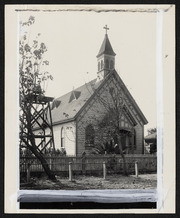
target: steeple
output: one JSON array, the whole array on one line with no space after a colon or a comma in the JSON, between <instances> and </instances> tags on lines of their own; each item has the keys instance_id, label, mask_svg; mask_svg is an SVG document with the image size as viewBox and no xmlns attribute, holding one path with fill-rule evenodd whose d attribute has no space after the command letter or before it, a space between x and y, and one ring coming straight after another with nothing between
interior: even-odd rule
<instances>
[{"instance_id":1,"label":"steeple","mask_svg":"<svg viewBox=\"0 0 180 218\"><path fill-rule=\"evenodd\" d=\"M113 70L114 70L115 64L115 55L116 55L112 48L111 44L108 37L107 30L109 30L109 28L107 28L107 24L104 28L106 30L105 37L99 51L98 55L95 57L97 57L98 65L98 74L97 72L98 78L99 80L103 79L103 78Z\"/></svg>"}]
</instances>

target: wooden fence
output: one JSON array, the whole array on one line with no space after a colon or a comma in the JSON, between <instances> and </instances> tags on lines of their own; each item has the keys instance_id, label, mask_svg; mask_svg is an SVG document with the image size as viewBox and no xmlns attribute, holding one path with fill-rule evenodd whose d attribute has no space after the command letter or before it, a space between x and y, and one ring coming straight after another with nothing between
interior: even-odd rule
<instances>
[{"instance_id":1,"label":"wooden fence","mask_svg":"<svg viewBox=\"0 0 180 218\"><path fill-rule=\"evenodd\" d=\"M121 155L95 155L89 156L79 156L75 157L67 156L51 156L45 157L49 165L50 169L59 174L63 174L63 173L67 175L69 170L69 163L72 163L71 167L72 167L73 174L102 174L103 170L103 162L105 162L108 174L115 173L123 173L123 161ZM139 163L138 164L138 168L139 172L143 173L147 173L156 172L157 166L157 157L154 155L142 155L133 154L129 155L125 155L126 162L127 164L127 168L129 173L135 173L135 162ZM20 173L27 172L28 164L30 165L30 172L44 172L43 168L39 161L34 157L20 157Z\"/></svg>"}]
</instances>

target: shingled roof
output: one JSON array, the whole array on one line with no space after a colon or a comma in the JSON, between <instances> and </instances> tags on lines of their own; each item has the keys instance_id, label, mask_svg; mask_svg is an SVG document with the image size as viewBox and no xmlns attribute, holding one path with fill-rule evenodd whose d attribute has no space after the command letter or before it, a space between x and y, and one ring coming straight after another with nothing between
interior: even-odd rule
<instances>
[{"instance_id":1,"label":"shingled roof","mask_svg":"<svg viewBox=\"0 0 180 218\"><path fill-rule=\"evenodd\" d=\"M87 101L93 94L95 90L95 86L97 88L96 78L88 83L85 83L85 84L62 96L54 100L53 104L51 106L52 120L53 124L56 124L66 122L75 118L76 115L85 104ZM99 81L98 86L100 83ZM74 96L74 98L71 97Z\"/></svg>"},{"instance_id":2,"label":"shingled roof","mask_svg":"<svg viewBox=\"0 0 180 218\"><path fill-rule=\"evenodd\" d=\"M97 58L103 54L106 54L115 56L116 55L114 51L113 50L111 45L107 34L105 34L105 37L101 46L99 52L97 56Z\"/></svg>"}]
</instances>

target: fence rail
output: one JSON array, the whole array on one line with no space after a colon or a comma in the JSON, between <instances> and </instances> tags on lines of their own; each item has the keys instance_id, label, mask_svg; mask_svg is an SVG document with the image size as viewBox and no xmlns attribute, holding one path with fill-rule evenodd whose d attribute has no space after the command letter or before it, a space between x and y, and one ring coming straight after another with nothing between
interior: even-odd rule
<instances>
[{"instance_id":1,"label":"fence rail","mask_svg":"<svg viewBox=\"0 0 180 218\"><path fill-rule=\"evenodd\" d=\"M123 160L121 156L119 155L94 155L92 156L77 156L79 157L72 156L74 157L68 156L49 156L45 157L50 168L52 170L57 173L68 173L69 168L69 164L71 161L72 165L72 169L73 173L84 173L82 174L91 173L89 174L98 173L102 173L103 171L103 162L105 162L107 170L107 173L112 173L110 172L119 173L123 172ZM156 172L157 166L157 157L154 155L125 155L126 162L128 171L130 173L134 173L134 169L135 163L137 161L138 165L139 172L144 172L148 173L151 172ZM28 164L30 164L30 171L33 172L44 172L44 170L39 160L34 157L21 157L20 160L20 173L27 172Z\"/></svg>"}]
</instances>

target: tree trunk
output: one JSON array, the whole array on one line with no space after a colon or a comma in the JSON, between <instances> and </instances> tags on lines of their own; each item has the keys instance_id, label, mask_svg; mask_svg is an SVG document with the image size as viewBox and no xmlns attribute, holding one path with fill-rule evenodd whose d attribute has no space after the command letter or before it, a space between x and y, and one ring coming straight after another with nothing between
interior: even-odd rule
<instances>
[{"instance_id":1,"label":"tree trunk","mask_svg":"<svg viewBox=\"0 0 180 218\"><path fill-rule=\"evenodd\" d=\"M25 141L26 145L27 145L28 149L32 150L31 151L41 163L44 170L50 180L55 181L56 181L56 178L54 172L52 171L51 170L46 160L43 156L37 149L36 143L35 142L35 138L34 138L32 129L31 124L31 112L30 108L27 107L26 109L27 113L26 115L27 125L28 132L30 137L29 136L30 144L29 143Z\"/></svg>"},{"instance_id":2,"label":"tree trunk","mask_svg":"<svg viewBox=\"0 0 180 218\"><path fill-rule=\"evenodd\" d=\"M128 176L128 173L126 160L124 155L123 152L121 140L121 136L119 135L117 135L118 144L120 152L123 162L123 174L126 176Z\"/></svg>"},{"instance_id":3,"label":"tree trunk","mask_svg":"<svg viewBox=\"0 0 180 218\"><path fill-rule=\"evenodd\" d=\"M54 172L52 171L51 170L46 160L40 152L38 152L36 148L33 147L35 146L29 146L31 151L32 151L32 152L41 163L44 170L50 180L55 181L56 181L56 178Z\"/></svg>"}]
</instances>

